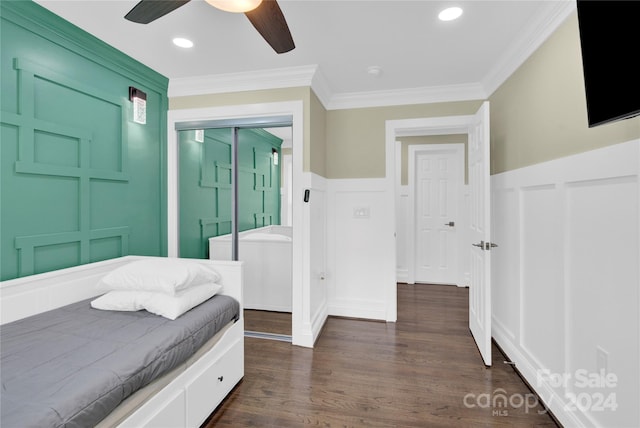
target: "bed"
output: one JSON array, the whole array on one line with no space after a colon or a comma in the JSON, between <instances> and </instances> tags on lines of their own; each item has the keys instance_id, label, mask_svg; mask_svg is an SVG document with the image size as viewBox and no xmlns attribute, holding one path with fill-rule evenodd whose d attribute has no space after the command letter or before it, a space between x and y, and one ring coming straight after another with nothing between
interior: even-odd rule
<instances>
[{"instance_id":1,"label":"bed","mask_svg":"<svg viewBox=\"0 0 640 428\"><path fill-rule=\"evenodd\" d=\"M0 424L4 427L23 426L172 427L199 427L244 376L244 363L241 262L196 260L220 273L221 290L213 297L173 320L144 311L123 312L96 310L89 305L101 292L95 285L107 274L134 262L158 258L128 256L13 280L0 283L0 317L2 337L2 417ZM22 336L31 337L31 342L22 340ZM46 351L33 351L43 346ZM89 360L99 364L84 364Z\"/></svg>"},{"instance_id":2,"label":"bed","mask_svg":"<svg viewBox=\"0 0 640 428\"><path fill-rule=\"evenodd\" d=\"M244 295L244 308L249 309L283 312L292 312L292 226L271 225L255 229L250 229L239 233L239 259L243 261L245 282ZM228 234L209 238L209 258L213 260L231 260L231 235Z\"/></svg>"}]
</instances>

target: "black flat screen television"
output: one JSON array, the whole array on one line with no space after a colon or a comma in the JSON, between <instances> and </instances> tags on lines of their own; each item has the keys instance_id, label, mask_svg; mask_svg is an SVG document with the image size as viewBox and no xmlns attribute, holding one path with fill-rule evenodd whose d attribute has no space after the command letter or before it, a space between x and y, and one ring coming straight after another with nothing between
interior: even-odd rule
<instances>
[{"instance_id":1,"label":"black flat screen television","mask_svg":"<svg viewBox=\"0 0 640 428\"><path fill-rule=\"evenodd\" d=\"M640 115L640 1L636 0L617 1L611 0L577 0L577 8L588 118L588 127L592 127Z\"/></svg>"}]
</instances>

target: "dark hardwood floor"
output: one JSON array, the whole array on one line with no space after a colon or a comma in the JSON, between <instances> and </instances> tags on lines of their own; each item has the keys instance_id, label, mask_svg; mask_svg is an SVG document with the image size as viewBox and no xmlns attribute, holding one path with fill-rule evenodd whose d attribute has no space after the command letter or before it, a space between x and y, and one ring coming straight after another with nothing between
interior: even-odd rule
<instances>
[{"instance_id":1,"label":"dark hardwood floor","mask_svg":"<svg viewBox=\"0 0 640 428\"><path fill-rule=\"evenodd\" d=\"M270 333L290 336L292 333L292 313L246 309L244 310L245 326L245 330L249 331Z\"/></svg>"},{"instance_id":2,"label":"dark hardwood floor","mask_svg":"<svg viewBox=\"0 0 640 428\"><path fill-rule=\"evenodd\" d=\"M537 401L494 344L492 368L485 367L469 332L467 316L468 289L446 286L398 284L398 319L396 323L389 323L343 318L330 317L313 349L298 347L285 342L251 338L245 338L245 377L203 426L262 427L298 427L303 426L350 427L556 427L555 422ZM499 407L501 397L507 399L507 407Z\"/></svg>"}]
</instances>

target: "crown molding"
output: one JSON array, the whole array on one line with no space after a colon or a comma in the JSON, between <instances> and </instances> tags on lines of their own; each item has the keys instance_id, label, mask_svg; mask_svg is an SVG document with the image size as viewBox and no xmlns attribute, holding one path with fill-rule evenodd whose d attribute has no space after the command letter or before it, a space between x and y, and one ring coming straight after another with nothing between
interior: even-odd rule
<instances>
[{"instance_id":1,"label":"crown molding","mask_svg":"<svg viewBox=\"0 0 640 428\"><path fill-rule=\"evenodd\" d=\"M538 15L538 19L534 20L522 33L524 37L515 40L485 77L482 81L482 85L486 90L487 94L487 98L497 89L530 57L569 16L572 12L576 10L576 1L568 0L552 1L546 2L546 8Z\"/></svg>"},{"instance_id":2,"label":"crown molding","mask_svg":"<svg viewBox=\"0 0 640 428\"><path fill-rule=\"evenodd\" d=\"M175 97L197 95L274 89L305 86L312 86L312 80L318 69L317 65L304 66L235 73L218 74L184 78L173 78L169 80L168 97Z\"/></svg>"},{"instance_id":3,"label":"crown molding","mask_svg":"<svg viewBox=\"0 0 640 428\"><path fill-rule=\"evenodd\" d=\"M138 82L153 90L163 94L167 91L169 79L138 61L124 54L120 51L48 10L39 4L32 1L0 1L0 15L4 25L6 20L55 44L59 45L72 52L98 64L103 67L130 79L134 78Z\"/></svg>"},{"instance_id":4,"label":"crown molding","mask_svg":"<svg viewBox=\"0 0 640 428\"><path fill-rule=\"evenodd\" d=\"M460 101L481 99L485 99L485 92L481 85L473 83L472 84L441 86L435 87L428 87L408 88L397 90L389 90L353 93L346 93L334 94L330 101L325 107L329 110L391 106L396 105L427 104L431 103Z\"/></svg>"},{"instance_id":5,"label":"crown molding","mask_svg":"<svg viewBox=\"0 0 640 428\"><path fill-rule=\"evenodd\" d=\"M312 79L311 88L325 108L329 105L333 96L333 92L330 87L327 80L322 72L318 66L318 68Z\"/></svg>"},{"instance_id":6,"label":"crown molding","mask_svg":"<svg viewBox=\"0 0 640 428\"><path fill-rule=\"evenodd\" d=\"M220 74L186 78L174 78L169 81L168 96L173 97L298 87L310 87L327 110L362 108L463 101L486 99L515 72L566 19L576 8L575 1L571 0L547 1L547 6L532 23L522 33L524 37L515 40L481 82L457 85L409 88L394 90L342 93L334 93L318 65L313 65L236 73Z\"/></svg>"}]
</instances>

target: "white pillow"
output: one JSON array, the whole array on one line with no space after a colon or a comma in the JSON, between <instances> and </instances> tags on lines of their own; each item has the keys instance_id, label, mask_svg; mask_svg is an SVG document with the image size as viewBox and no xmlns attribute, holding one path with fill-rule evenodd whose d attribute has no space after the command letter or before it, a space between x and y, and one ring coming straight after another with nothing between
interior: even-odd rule
<instances>
[{"instance_id":1,"label":"white pillow","mask_svg":"<svg viewBox=\"0 0 640 428\"><path fill-rule=\"evenodd\" d=\"M103 277L97 285L98 291L126 290L135 291L148 291L161 292L172 295L181 290L197 285L215 283L219 281L220 275L212 268L193 259L175 258L151 258L132 262L114 270Z\"/></svg>"},{"instance_id":2,"label":"white pillow","mask_svg":"<svg viewBox=\"0 0 640 428\"><path fill-rule=\"evenodd\" d=\"M179 292L173 296L163 293L144 291L137 291L121 290L110 291L92 301L91 306L96 309L104 310L123 311L133 311L144 310L169 319L174 320L189 310L207 300L216 294L221 290L222 286L218 284L201 284Z\"/></svg>"}]
</instances>

